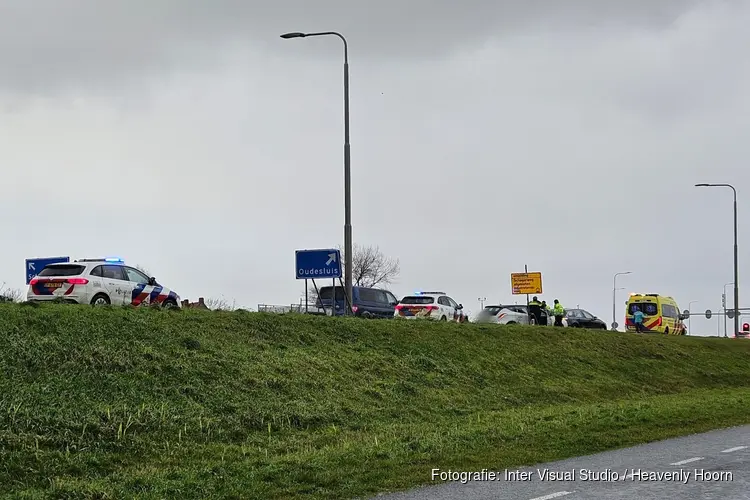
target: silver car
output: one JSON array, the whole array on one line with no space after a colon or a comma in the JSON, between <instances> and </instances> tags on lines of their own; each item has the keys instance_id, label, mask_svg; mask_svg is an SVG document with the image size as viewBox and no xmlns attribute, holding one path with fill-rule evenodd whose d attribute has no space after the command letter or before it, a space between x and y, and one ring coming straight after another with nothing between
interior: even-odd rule
<instances>
[{"instance_id":1,"label":"silver car","mask_svg":"<svg viewBox=\"0 0 750 500\"><path fill-rule=\"evenodd\" d=\"M528 309L526 305L491 305L485 307L477 316L475 323L506 324L522 324L529 325ZM554 324L554 317L548 315L546 324L550 326ZM567 326L565 318L563 320L564 326Z\"/></svg>"}]
</instances>

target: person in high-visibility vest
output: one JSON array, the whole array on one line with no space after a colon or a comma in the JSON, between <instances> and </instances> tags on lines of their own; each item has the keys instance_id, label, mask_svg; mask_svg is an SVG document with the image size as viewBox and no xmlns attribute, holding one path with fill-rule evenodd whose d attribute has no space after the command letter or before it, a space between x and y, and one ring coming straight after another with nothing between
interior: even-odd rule
<instances>
[{"instance_id":1,"label":"person in high-visibility vest","mask_svg":"<svg viewBox=\"0 0 750 500\"><path fill-rule=\"evenodd\" d=\"M528 303L529 309L530 323L533 319L533 324L540 324L541 320L540 315L541 317L541 304L535 295L532 300Z\"/></svg>"},{"instance_id":2,"label":"person in high-visibility vest","mask_svg":"<svg viewBox=\"0 0 750 500\"><path fill-rule=\"evenodd\" d=\"M542 300L540 308L541 310L541 324L545 326L549 324L549 319L552 315L552 310L546 302L545 300Z\"/></svg>"},{"instance_id":3,"label":"person in high-visibility vest","mask_svg":"<svg viewBox=\"0 0 750 500\"><path fill-rule=\"evenodd\" d=\"M565 311L562 305L557 298L555 299L552 311L555 318L554 326L558 326L562 327L563 325L562 320L564 316Z\"/></svg>"}]
</instances>

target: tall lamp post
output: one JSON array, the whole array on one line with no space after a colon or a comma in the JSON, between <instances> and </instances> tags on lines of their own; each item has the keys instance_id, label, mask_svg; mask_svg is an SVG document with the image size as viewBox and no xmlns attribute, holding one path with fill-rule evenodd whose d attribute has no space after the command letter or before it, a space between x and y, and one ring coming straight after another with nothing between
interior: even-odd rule
<instances>
[{"instance_id":1,"label":"tall lamp post","mask_svg":"<svg viewBox=\"0 0 750 500\"><path fill-rule=\"evenodd\" d=\"M724 317L724 337L727 337L727 317L726 296L726 287L735 284L730 282L731 283L728 283L724 284L723 291L723 297L722 297Z\"/></svg>"},{"instance_id":2,"label":"tall lamp post","mask_svg":"<svg viewBox=\"0 0 750 500\"><path fill-rule=\"evenodd\" d=\"M737 193L735 188L729 184L722 184L701 183L694 185L697 187L724 187L732 189L734 196L733 212L734 214L734 327L735 335L739 330L739 294L738 263L738 235L737 212Z\"/></svg>"},{"instance_id":3,"label":"tall lamp post","mask_svg":"<svg viewBox=\"0 0 750 500\"><path fill-rule=\"evenodd\" d=\"M632 274L631 270L626 272L615 273L613 280L613 292L612 315L612 327L615 331L616 317L616 293L617 289L616 284L617 276L623 275Z\"/></svg>"},{"instance_id":4,"label":"tall lamp post","mask_svg":"<svg viewBox=\"0 0 750 500\"><path fill-rule=\"evenodd\" d=\"M480 305L480 310L483 310L484 308L484 304L487 299L486 297L481 297L477 299L479 301Z\"/></svg>"},{"instance_id":5,"label":"tall lamp post","mask_svg":"<svg viewBox=\"0 0 750 500\"><path fill-rule=\"evenodd\" d=\"M688 309L689 314L688 321L689 325L688 326L689 334L692 333L692 326L691 322L692 318L692 304L697 302L699 302L694 300L689 302Z\"/></svg>"},{"instance_id":6,"label":"tall lamp post","mask_svg":"<svg viewBox=\"0 0 750 500\"><path fill-rule=\"evenodd\" d=\"M350 315L353 294L351 261L353 257L352 240L351 209L351 190L350 157L349 116L349 77L348 44L344 36L337 32L315 32L311 33L293 32L280 35L284 39L301 38L319 36L336 36L343 42L344 54L343 76L344 96L344 181L345 203L344 242L345 266L345 285L347 301L346 312Z\"/></svg>"}]
</instances>

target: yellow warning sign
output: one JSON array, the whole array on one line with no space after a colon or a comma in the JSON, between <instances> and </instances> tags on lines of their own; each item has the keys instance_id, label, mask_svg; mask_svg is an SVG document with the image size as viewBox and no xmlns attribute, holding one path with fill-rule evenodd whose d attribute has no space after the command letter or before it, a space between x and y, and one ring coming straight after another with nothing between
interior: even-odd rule
<instances>
[{"instance_id":1,"label":"yellow warning sign","mask_svg":"<svg viewBox=\"0 0 750 500\"><path fill-rule=\"evenodd\" d=\"M542 277L541 272L532 272L530 273L511 273L511 280L512 294L516 295L523 294L542 294Z\"/></svg>"}]
</instances>

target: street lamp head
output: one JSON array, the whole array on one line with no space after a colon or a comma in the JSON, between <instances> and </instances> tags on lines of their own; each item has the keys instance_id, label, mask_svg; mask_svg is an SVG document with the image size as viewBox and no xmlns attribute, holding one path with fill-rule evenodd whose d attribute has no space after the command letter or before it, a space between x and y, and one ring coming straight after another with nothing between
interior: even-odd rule
<instances>
[{"instance_id":1,"label":"street lamp head","mask_svg":"<svg viewBox=\"0 0 750 500\"><path fill-rule=\"evenodd\" d=\"M711 186L710 184L706 183L699 183L694 185L696 186L694 187L707 187Z\"/></svg>"},{"instance_id":2,"label":"street lamp head","mask_svg":"<svg viewBox=\"0 0 750 500\"><path fill-rule=\"evenodd\" d=\"M306 37L306 33L296 32L289 32L291 33L286 33L279 36L284 39L301 38Z\"/></svg>"}]
</instances>

